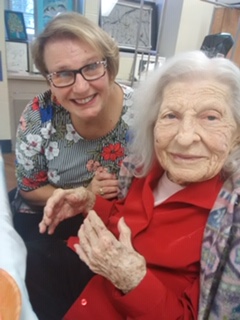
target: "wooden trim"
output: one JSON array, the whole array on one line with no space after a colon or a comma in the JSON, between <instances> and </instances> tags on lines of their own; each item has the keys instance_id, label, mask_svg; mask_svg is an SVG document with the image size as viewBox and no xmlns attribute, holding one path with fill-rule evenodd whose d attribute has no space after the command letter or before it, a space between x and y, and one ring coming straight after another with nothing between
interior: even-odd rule
<instances>
[{"instance_id":1,"label":"wooden trim","mask_svg":"<svg viewBox=\"0 0 240 320\"><path fill-rule=\"evenodd\" d=\"M240 11L239 9L231 8L215 8L213 14L212 24L210 30L210 34L214 34L223 32L230 33L232 36L234 40L234 45L232 49L228 52L227 58L228 58L234 62L239 66L240 66L240 43L239 39L240 29Z\"/></svg>"}]
</instances>

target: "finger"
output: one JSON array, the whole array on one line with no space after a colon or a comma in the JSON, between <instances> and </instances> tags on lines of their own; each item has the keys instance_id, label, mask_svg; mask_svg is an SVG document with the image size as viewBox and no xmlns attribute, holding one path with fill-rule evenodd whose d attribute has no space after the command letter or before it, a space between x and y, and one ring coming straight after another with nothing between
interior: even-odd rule
<instances>
[{"instance_id":1,"label":"finger","mask_svg":"<svg viewBox=\"0 0 240 320\"><path fill-rule=\"evenodd\" d=\"M44 233L47 231L47 227L43 220L39 223L39 232L43 234Z\"/></svg>"},{"instance_id":2,"label":"finger","mask_svg":"<svg viewBox=\"0 0 240 320\"><path fill-rule=\"evenodd\" d=\"M55 212L56 211L61 207L64 201L63 193L61 191L57 190L55 190L52 196L48 199L44 208L44 215L48 217L51 217Z\"/></svg>"},{"instance_id":3,"label":"finger","mask_svg":"<svg viewBox=\"0 0 240 320\"><path fill-rule=\"evenodd\" d=\"M117 192L107 193L101 196L102 197L105 199L110 200L116 198L118 195L119 191L115 191Z\"/></svg>"},{"instance_id":4,"label":"finger","mask_svg":"<svg viewBox=\"0 0 240 320\"><path fill-rule=\"evenodd\" d=\"M118 188L119 186L118 180L114 179L105 180L107 179L101 181L101 182L99 181L97 185L105 188Z\"/></svg>"},{"instance_id":5,"label":"finger","mask_svg":"<svg viewBox=\"0 0 240 320\"><path fill-rule=\"evenodd\" d=\"M43 233L47 231L48 229L48 234L53 234L57 225L59 224L62 219L59 217L61 217L61 209L59 209L60 211L55 213L56 212L52 213L50 217L44 212L43 218L41 222L39 224L39 229L40 233Z\"/></svg>"},{"instance_id":6,"label":"finger","mask_svg":"<svg viewBox=\"0 0 240 320\"><path fill-rule=\"evenodd\" d=\"M117 179L115 174L113 174L106 172L96 172L95 174L95 178L97 181L110 180L114 180L116 181Z\"/></svg>"},{"instance_id":7,"label":"finger","mask_svg":"<svg viewBox=\"0 0 240 320\"><path fill-rule=\"evenodd\" d=\"M93 248L89 242L87 237L86 234L85 226L83 225L79 228L78 234L80 245L74 245L75 249L76 249L80 259L86 263L93 272L97 271L96 270L96 260L93 258L92 253Z\"/></svg>"},{"instance_id":8,"label":"finger","mask_svg":"<svg viewBox=\"0 0 240 320\"><path fill-rule=\"evenodd\" d=\"M103 231L107 230L106 226L105 225L101 219L94 210L90 210L87 216L88 219L95 231L98 235Z\"/></svg>"},{"instance_id":9,"label":"finger","mask_svg":"<svg viewBox=\"0 0 240 320\"><path fill-rule=\"evenodd\" d=\"M91 226L91 227L94 231L98 239L98 243L100 241L103 236L104 235L111 233L106 227L104 223L94 210L90 210L86 218Z\"/></svg>"},{"instance_id":10,"label":"finger","mask_svg":"<svg viewBox=\"0 0 240 320\"><path fill-rule=\"evenodd\" d=\"M60 222L60 220L56 218L57 219L54 219L52 223L49 225L48 230L48 234L51 234L49 235L53 234L56 228Z\"/></svg>"},{"instance_id":11,"label":"finger","mask_svg":"<svg viewBox=\"0 0 240 320\"><path fill-rule=\"evenodd\" d=\"M76 252L81 260L89 266L90 264L89 260L87 256L80 245L79 244L75 244L74 247Z\"/></svg>"},{"instance_id":12,"label":"finger","mask_svg":"<svg viewBox=\"0 0 240 320\"><path fill-rule=\"evenodd\" d=\"M113 248L117 248L121 245L114 235L108 229L103 222L99 216L98 216L94 210L90 210L92 211L89 211L88 218L92 226L96 233L98 238L98 242L95 247L102 248L100 249L104 251L104 254L106 254L106 250L116 250ZM92 246L91 250L94 247Z\"/></svg>"},{"instance_id":13,"label":"finger","mask_svg":"<svg viewBox=\"0 0 240 320\"><path fill-rule=\"evenodd\" d=\"M64 190L60 188L55 190L50 198L48 199L44 208L44 215L50 218L51 217L57 213L62 207L66 201L71 201L76 202L79 195L78 196L79 190L77 189L72 189Z\"/></svg>"},{"instance_id":14,"label":"finger","mask_svg":"<svg viewBox=\"0 0 240 320\"><path fill-rule=\"evenodd\" d=\"M105 180L95 185L96 190L97 188L97 193L102 196L103 196L107 194L118 194L119 190L119 185L117 180Z\"/></svg>"},{"instance_id":15,"label":"finger","mask_svg":"<svg viewBox=\"0 0 240 320\"><path fill-rule=\"evenodd\" d=\"M48 218L44 213L42 220L39 224L39 232L41 233L45 233L47 230L49 226L49 224L50 226L53 220L52 218Z\"/></svg>"},{"instance_id":16,"label":"finger","mask_svg":"<svg viewBox=\"0 0 240 320\"><path fill-rule=\"evenodd\" d=\"M39 232L41 233L45 233L47 230L48 234L53 234L57 225L58 224L52 223L48 224L48 225L42 220L39 224Z\"/></svg>"},{"instance_id":17,"label":"finger","mask_svg":"<svg viewBox=\"0 0 240 320\"><path fill-rule=\"evenodd\" d=\"M106 195L115 195L115 196L117 195L119 191L119 187L117 186L103 186L98 189L99 196L100 194L103 198Z\"/></svg>"},{"instance_id":18,"label":"finger","mask_svg":"<svg viewBox=\"0 0 240 320\"><path fill-rule=\"evenodd\" d=\"M56 228L56 226L60 223L55 221L54 221L48 224L45 223L43 219L39 224L39 232L41 233L45 233L47 230L48 234L53 234Z\"/></svg>"},{"instance_id":19,"label":"finger","mask_svg":"<svg viewBox=\"0 0 240 320\"><path fill-rule=\"evenodd\" d=\"M91 223L91 222L87 216L84 220L83 224L84 226L83 230L86 238L91 246L94 246L98 244L99 240L98 234L94 228L93 227Z\"/></svg>"},{"instance_id":20,"label":"finger","mask_svg":"<svg viewBox=\"0 0 240 320\"><path fill-rule=\"evenodd\" d=\"M99 183L99 189L100 189L105 193L110 193L115 192L119 190L119 186L117 182L116 184L111 183L107 183L106 179L103 183L102 181L100 185Z\"/></svg>"},{"instance_id":21,"label":"finger","mask_svg":"<svg viewBox=\"0 0 240 320\"><path fill-rule=\"evenodd\" d=\"M131 249L133 249L131 238L131 231L130 229L125 222L123 217L121 217L118 222L119 238L119 240L122 244Z\"/></svg>"}]
</instances>

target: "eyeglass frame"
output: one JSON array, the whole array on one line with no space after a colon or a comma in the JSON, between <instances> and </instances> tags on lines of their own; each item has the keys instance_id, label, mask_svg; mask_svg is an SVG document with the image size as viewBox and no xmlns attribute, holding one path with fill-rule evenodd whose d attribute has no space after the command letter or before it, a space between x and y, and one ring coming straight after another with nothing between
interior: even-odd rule
<instances>
[{"instance_id":1,"label":"eyeglass frame","mask_svg":"<svg viewBox=\"0 0 240 320\"><path fill-rule=\"evenodd\" d=\"M107 60L100 60L102 61L97 61L93 63L88 64L78 69L72 70L66 70L58 71L50 73L46 76L47 80L52 83L53 86L57 88L63 88L71 86L76 82L76 75L80 73L84 80L89 82L97 80L104 76L106 73L107 64ZM96 65L94 64L103 64L104 68L105 68L104 73L100 76L96 78L90 80L86 79L82 72L83 69L92 65ZM74 79L73 83L67 85L61 86L56 86L53 81L52 78L52 76L63 72L73 72L74 76L73 80Z\"/></svg>"}]
</instances>

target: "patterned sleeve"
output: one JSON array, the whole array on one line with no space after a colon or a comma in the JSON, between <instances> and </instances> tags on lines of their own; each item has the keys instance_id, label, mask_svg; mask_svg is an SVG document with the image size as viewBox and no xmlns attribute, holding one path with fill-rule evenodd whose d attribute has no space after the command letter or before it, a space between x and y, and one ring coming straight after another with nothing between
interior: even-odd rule
<instances>
[{"instance_id":1,"label":"patterned sleeve","mask_svg":"<svg viewBox=\"0 0 240 320\"><path fill-rule=\"evenodd\" d=\"M48 184L47 167L46 156L45 158L44 152L46 140L43 139L44 130L47 130L42 127L41 113L40 106L40 100L39 96L33 99L26 107L23 112L20 119L17 131L16 138L16 173L18 185L19 188L24 191L30 191L38 188L47 184Z\"/></svg>"},{"instance_id":2,"label":"patterned sleeve","mask_svg":"<svg viewBox=\"0 0 240 320\"><path fill-rule=\"evenodd\" d=\"M119 180L119 188L118 199L122 199L125 198L132 183L133 177L134 179L133 171L135 167L135 166L130 156L126 156L123 161L120 168L118 182Z\"/></svg>"}]
</instances>

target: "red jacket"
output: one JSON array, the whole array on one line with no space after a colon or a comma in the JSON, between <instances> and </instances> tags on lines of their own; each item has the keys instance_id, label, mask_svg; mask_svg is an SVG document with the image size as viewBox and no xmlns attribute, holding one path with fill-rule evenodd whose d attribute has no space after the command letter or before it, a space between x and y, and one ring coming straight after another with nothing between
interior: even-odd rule
<instances>
[{"instance_id":1,"label":"red jacket","mask_svg":"<svg viewBox=\"0 0 240 320\"><path fill-rule=\"evenodd\" d=\"M65 320L91 320L95 319L114 320L132 319L141 320L155 320L197 319L199 291L199 274L201 245L204 227L210 210L222 185L218 176L205 182L191 184L173 195L155 208L152 190L156 185L162 172L155 167L147 178L135 179L124 202L116 201L110 202L98 197L94 209L99 215L110 230L118 237L117 224L120 217L124 216L126 223L132 231L132 242L134 247L147 261L147 274L138 286L125 296L106 279L98 275L94 276L85 289L64 317Z\"/></svg>"}]
</instances>

